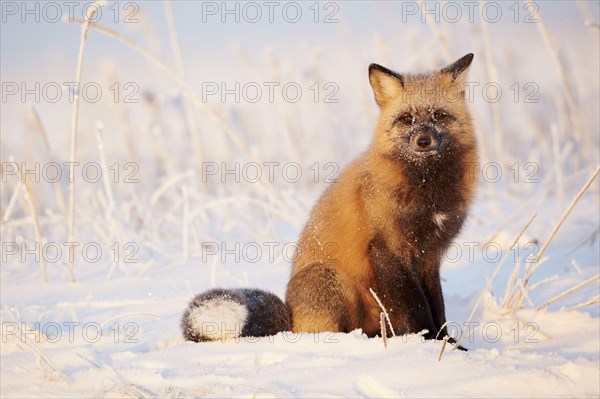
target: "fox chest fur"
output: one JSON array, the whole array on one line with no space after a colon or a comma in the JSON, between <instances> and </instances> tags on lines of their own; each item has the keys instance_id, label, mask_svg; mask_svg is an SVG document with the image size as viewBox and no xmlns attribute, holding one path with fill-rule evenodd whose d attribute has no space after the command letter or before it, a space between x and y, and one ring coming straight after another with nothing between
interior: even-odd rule
<instances>
[{"instance_id":1,"label":"fox chest fur","mask_svg":"<svg viewBox=\"0 0 600 399\"><path fill-rule=\"evenodd\" d=\"M421 171L404 172L406 165L385 158L376 164L388 162L383 170L364 170L358 189L362 196L356 200L362 201L367 214L367 223L372 224L372 233L385 242L390 251L403 258L411 257L416 260L429 256L441 256L440 250L444 250L459 231L466 216L470 194L465 192L465 174L459 163L441 168L431 167ZM396 180L395 185L388 179L393 176Z\"/></svg>"}]
</instances>

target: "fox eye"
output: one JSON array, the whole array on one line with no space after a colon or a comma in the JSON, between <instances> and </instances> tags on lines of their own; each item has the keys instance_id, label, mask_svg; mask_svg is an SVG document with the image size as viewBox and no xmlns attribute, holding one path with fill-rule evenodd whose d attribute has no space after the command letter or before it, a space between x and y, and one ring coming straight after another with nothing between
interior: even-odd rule
<instances>
[{"instance_id":1,"label":"fox eye","mask_svg":"<svg viewBox=\"0 0 600 399\"><path fill-rule=\"evenodd\" d=\"M437 110L433 112L432 117L433 121L438 121L442 122L443 121L447 121L452 119L452 116L451 116L445 112L440 110Z\"/></svg>"},{"instance_id":2,"label":"fox eye","mask_svg":"<svg viewBox=\"0 0 600 399\"><path fill-rule=\"evenodd\" d=\"M408 125L412 124L414 119L412 115L407 113L402 115L398 118L398 121L404 124Z\"/></svg>"}]
</instances>

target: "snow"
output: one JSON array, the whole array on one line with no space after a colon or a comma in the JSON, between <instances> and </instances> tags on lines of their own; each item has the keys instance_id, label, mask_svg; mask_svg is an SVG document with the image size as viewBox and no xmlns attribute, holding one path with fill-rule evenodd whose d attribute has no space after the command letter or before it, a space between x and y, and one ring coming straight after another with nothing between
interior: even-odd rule
<instances>
[{"instance_id":1,"label":"snow","mask_svg":"<svg viewBox=\"0 0 600 399\"><path fill-rule=\"evenodd\" d=\"M222 101L210 96L207 107L194 106L204 163L198 166L184 113L182 90L173 80L114 39L90 30L82 80L99 82L105 95L101 101L81 103L76 198L75 283L69 281L66 238L68 190L69 131L72 103L33 102L51 146L45 148L28 104L13 96L2 102L1 130L3 171L0 198L2 257L0 269L0 397L600 397L600 304L591 302L600 294L598 279L544 308L545 303L600 273L598 178L581 198L552 241L526 288L522 279L569 204L599 163L600 100L597 32L584 24L580 12L598 23L597 3L585 6L562 2L539 3L540 12L558 45L579 114L568 114L560 72L540 39L537 24L514 24L509 2L503 5L507 19L490 26L494 60L504 95L498 103L485 102L480 89L489 78L478 20L475 24L440 24L456 59L472 50L475 55L469 79L480 83L471 105L478 132L480 163L475 169L478 194L465 227L445 257L441 271L449 330L463 341L466 353L440 341L423 341L418 334L388 339L368 338L358 330L347 334L280 334L271 337L230 339L226 342L185 342L179 320L192 297L211 288L257 287L284 297L296 240L313 204L341 169L368 146L378 113L366 74L370 62L417 72L451 62L429 26L413 16L407 24L398 24L399 3L340 3L340 24L226 24L197 22L199 2L172 3L190 87L200 93L204 83L239 82L297 82L305 93L298 103L283 101L277 89L274 102ZM74 76L79 34L77 26L10 20L2 25L2 81L29 82L71 82ZM141 24L114 24L108 7L102 22L142 44L175 70L162 3L142 2ZM16 162L40 162L40 173L53 160L61 165L60 183L28 179L29 197L18 177L4 168L12 155ZM113 102L113 81L137 84L139 103ZM535 213L535 219L508 255L487 291L489 278L519 232ZM83 165L107 165L99 181L84 178ZM35 201L42 239L37 248L28 198ZM45 253L56 262L47 261L48 283L44 282L37 253ZM529 82L537 83L536 104L522 101L531 92ZM492 105L501 112L500 136L496 136ZM97 128L102 125L103 149L99 148ZM336 104L322 101L335 90ZM574 132L573 118L578 118L582 132ZM441 229L446 215L436 215ZM205 27L215 33L207 41ZM262 175L255 181L256 164ZM303 174L295 180L297 166Z\"/></svg>"},{"instance_id":2,"label":"snow","mask_svg":"<svg viewBox=\"0 0 600 399\"><path fill-rule=\"evenodd\" d=\"M2 372L5 379L13 382L10 389L3 390L4 396L58 396L100 392L107 396L124 394L123 383L131 390L138 388L148 396L273 397L428 397L432 395L482 397L562 397L569 396L594 397L598 387L597 337L590 333L577 344L571 343L575 325L588 330L597 328L597 321L582 314L552 315L553 322L569 322L571 326L554 334L555 343L516 345L510 341L503 347L480 348L476 345L468 352L446 350L440 362L438 358L441 347L439 342L422 341L417 335L389 339L385 349L380 339L368 339L358 331L348 334L307 334L295 335L282 333L272 337L259 339L241 338L233 341L196 344L178 338L156 342L153 346L117 345L109 339L93 345L82 341L71 343L46 345L45 352L68 376L68 381L38 371L33 376L17 364L36 363L36 355L11 344L5 349Z\"/></svg>"}]
</instances>

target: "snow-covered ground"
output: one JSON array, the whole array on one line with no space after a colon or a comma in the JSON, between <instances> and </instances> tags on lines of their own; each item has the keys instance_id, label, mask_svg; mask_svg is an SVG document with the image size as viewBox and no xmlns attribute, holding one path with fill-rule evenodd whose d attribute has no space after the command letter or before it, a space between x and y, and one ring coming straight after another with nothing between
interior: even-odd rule
<instances>
[{"instance_id":1,"label":"snow-covered ground","mask_svg":"<svg viewBox=\"0 0 600 399\"><path fill-rule=\"evenodd\" d=\"M574 198L595 171L599 161L599 3L542 2L534 9L523 3L501 3L502 18L486 23L477 7L471 24L466 5L456 1L464 16L454 23L452 9L437 4L441 23L423 23L412 2L298 3L304 17L292 24L275 11L273 24L265 19L252 23L253 11L236 2L241 19L220 14L220 2L171 2L186 78L182 89L165 6L160 2L107 3L98 22L131 39L158 58L151 60L117 39L92 28L86 44L82 81L99 86L103 92L96 103L85 97L80 105L75 184L74 244L68 245L69 197L68 167L73 106L66 88L58 102L52 89L74 81L80 25L47 21L55 14L40 4L41 22L20 14L23 2L2 2L1 54L2 84L0 216L2 220L0 396L8 397L599 397L600 393L599 244L600 200L597 177L560 226L539 263L535 261ZM463 338L468 353L414 336L368 339L357 330L349 334L282 334L272 337L213 343L184 342L179 329L180 315L194 294L213 287L258 287L283 297L297 237L315 201L339 171L368 145L378 112L367 80L367 67L371 61L399 70L417 71L440 67L469 52L476 53L470 75L473 113L480 145L480 162L472 168L478 179L478 195L465 228L444 257L442 276L450 331ZM39 99L21 92L40 82ZM535 218L512 248L511 244L534 214ZM69 248L73 248L73 283L69 269ZM264 19L269 6L258 2ZM263 91L261 99L253 101L257 87ZM297 102L291 101L298 87L302 93ZM13 162L23 169L22 184ZM533 11L536 23L523 22ZM221 98L223 86L234 93ZM156 65L163 62L174 74ZM498 87L503 94L492 102ZM297 6L283 1L280 8Z\"/></svg>"}]
</instances>

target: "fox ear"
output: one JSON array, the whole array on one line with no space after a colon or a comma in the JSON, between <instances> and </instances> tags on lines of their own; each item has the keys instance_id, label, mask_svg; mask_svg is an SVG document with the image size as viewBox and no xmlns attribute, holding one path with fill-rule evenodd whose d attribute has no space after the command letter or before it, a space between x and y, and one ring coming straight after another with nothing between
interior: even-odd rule
<instances>
[{"instance_id":1,"label":"fox ear","mask_svg":"<svg viewBox=\"0 0 600 399\"><path fill-rule=\"evenodd\" d=\"M469 53L453 63L441 69L441 73L448 73L452 75L452 81L456 81L459 76L464 75L465 72L469 67L474 57L475 54Z\"/></svg>"},{"instance_id":2,"label":"fox ear","mask_svg":"<svg viewBox=\"0 0 600 399\"><path fill-rule=\"evenodd\" d=\"M371 64L369 67L369 80L374 93L377 104L382 108L389 100L398 96L404 85L402 76L388 69L377 64Z\"/></svg>"}]
</instances>

